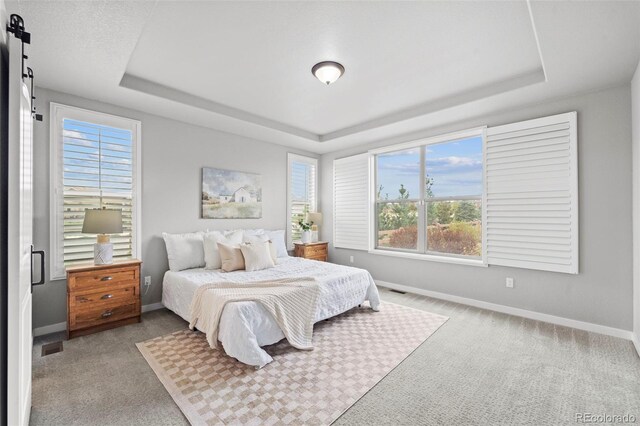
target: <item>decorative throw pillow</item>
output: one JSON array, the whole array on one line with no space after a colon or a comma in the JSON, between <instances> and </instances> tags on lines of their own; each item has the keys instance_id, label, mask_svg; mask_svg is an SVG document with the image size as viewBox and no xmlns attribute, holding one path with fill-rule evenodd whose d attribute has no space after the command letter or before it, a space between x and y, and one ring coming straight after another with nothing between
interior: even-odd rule
<instances>
[{"instance_id":1,"label":"decorative throw pillow","mask_svg":"<svg viewBox=\"0 0 640 426\"><path fill-rule=\"evenodd\" d=\"M245 268L248 271L256 271L271 268L275 266L270 250L271 241L263 241L265 242L244 243L240 245L240 249L244 258Z\"/></svg>"},{"instance_id":2,"label":"decorative throw pillow","mask_svg":"<svg viewBox=\"0 0 640 426\"><path fill-rule=\"evenodd\" d=\"M205 263L204 259L203 236L204 232L194 232L196 233L173 234L163 233L162 235L165 241L169 264L170 271L179 271L187 269L204 267Z\"/></svg>"},{"instance_id":3,"label":"decorative throw pillow","mask_svg":"<svg viewBox=\"0 0 640 426\"><path fill-rule=\"evenodd\" d=\"M218 231L214 231L205 234L203 243L204 247L204 251L205 269L217 270L221 268L221 259L218 247L219 242L229 245L238 246L242 241L243 231L232 231L225 233Z\"/></svg>"},{"instance_id":4,"label":"decorative throw pillow","mask_svg":"<svg viewBox=\"0 0 640 426\"><path fill-rule=\"evenodd\" d=\"M226 272L245 269L245 263L243 255L239 247L235 245L230 245L222 243L218 243L218 250L220 255L221 261L221 269Z\"/></svg>"},{"instance_id":5,"label":"decorative throw pillow","mask_svg":"<svg viewBox=\"0 0 640 426\"><path fill-rule=\"evenodd\" d=\"M269 237L273 244L276 250L277 256L279 258L285 257L289 257L286 245L285 238L285 230L275 230L273 231L265 231L265 234Z\"/></svg>"},{"instance_id":6,"label":"decorative throw pillow","mask_svg":"<svg viewBox=\"0 0 640 426\"><path fill-rule=\"evenodd\" d=\"M268 235L264 234L256 235L248 235L245 233L243 237L243 243L260 243L265 242L269 243L269 251L271 256L274 263L274 265L276 261L278 256L277 254L277 250L275 246L270 239Z\"/></svg>"}]
</instances>

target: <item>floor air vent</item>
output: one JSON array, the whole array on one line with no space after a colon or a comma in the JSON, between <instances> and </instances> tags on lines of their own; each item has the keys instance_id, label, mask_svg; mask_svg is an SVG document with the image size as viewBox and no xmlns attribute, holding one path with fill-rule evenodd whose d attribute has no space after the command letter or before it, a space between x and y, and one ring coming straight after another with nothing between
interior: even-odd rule
<instances>
[{"instance_id":1,"label":"floor air vent","mask_svg":"<svg viewBox=\"0 0 640 426\"><path fill-rule=\"evenodd\" d=\"M390 291L395 293L402 294L406 294L406 292L398 290L392 289Z\"/></svg>"},{"instance_id":2,"label":"floor air vent","mask_svg":"<svg viewBox=\"0 0 640 426\"><path fill-rule=\"evenodd\" d=\"M44 357L44 356L60 352L64 351L63 350L63 343L62 341L58 341L56 342L51 343L43 345L42 346L42 351L41 356Z\"/></svg>"}]
</instances>

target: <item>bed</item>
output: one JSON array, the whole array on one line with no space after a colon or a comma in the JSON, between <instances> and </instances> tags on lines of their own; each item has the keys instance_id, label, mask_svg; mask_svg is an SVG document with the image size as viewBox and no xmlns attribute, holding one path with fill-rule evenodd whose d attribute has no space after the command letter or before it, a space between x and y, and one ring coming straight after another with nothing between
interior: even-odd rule
<instances>
[{"instance_id":1,"label":"bed","mask_svg":"<svg viewBox=\"0 0 640 426\"><path fill-rule=\"evenodd\" d=\"M315 277L320 285L315 322L333 317L367 301L373 310L377 310L380 304L379 295L375 284L369 272L362 269L294 257L278 258L277 265L273 268L251 272L243 271L225 272L200 268L190 269L176 272L166 271L163 282L163 305L189 322L191 302L197 288L202 285L214 282L227 281L238 283L282 278ZM261 367L272 361L271 356L260 347L276 343L285 337L273 318L260 303L248 301L231 303L225 307L220 320L218 338L227 354L246 364Z\"/></svg>"}]
</instances>

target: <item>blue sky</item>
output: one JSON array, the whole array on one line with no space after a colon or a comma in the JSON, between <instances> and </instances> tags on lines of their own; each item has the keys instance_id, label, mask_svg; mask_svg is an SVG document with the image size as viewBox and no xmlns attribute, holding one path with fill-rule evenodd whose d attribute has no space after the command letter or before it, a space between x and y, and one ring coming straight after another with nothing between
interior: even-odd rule
<instances>
[{"instance_id":1,"label":"blue sky","mask_svg":"<svg viewBox=\"0 0 640 426\"><path fill-rule=\"evenodd\" d=\"M132 163L133 159L132 146L132 136L130 131L105 126L101 126L74 120L65 119L63 125L63 132L64 146L63 150L64 162L64 182L66 186L97 188L99 184L97 162L100 158L102 165L102 180L103 188L110 188L114 190L132 190ZM99 157L99 146L101 142L101 150L102 158Z\"/></svg>"},{"instance_id":2,"label":"blue sky","mask_svg":"<svg viewBox=\"0 0 640 426\"><path fill-rule=\"evenodd\" d=\"M426 146L426 174L433 179L432 191L436 197L451 196L478 195L482 194L482 140L480 136L443 143ZM398 198L399 194L398 190L401 184L408 190L411 198L419 198L420 178L420 155L419 148L382 155L378 155L378 166L377 175L378 185L384 186L380 197L384 198L387 193L390 199Z\"/></svg>"},{"instance_id":3,"label":"blue sky","mask_svg":"<svg viewBox=\"0 0 640 426\"><path fill-rule=\"evenodd\" d=\"M308 201L309 194L308 191L311 183L309 180L309 165L293 161L291 165L292 180L291 191L292 197L294 201Z\"/></svg>"}]
</instances>

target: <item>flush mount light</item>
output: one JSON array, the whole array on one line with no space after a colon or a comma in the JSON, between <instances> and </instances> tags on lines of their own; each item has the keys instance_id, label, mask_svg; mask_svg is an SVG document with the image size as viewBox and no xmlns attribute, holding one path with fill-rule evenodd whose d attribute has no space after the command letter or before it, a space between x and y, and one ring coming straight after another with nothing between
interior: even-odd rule
<instances>
[{"instance_id":1,"label":"flush mount light","mask_svg":"<svg viewBox=\"0 0 640 426\"><path fill-rule=\"evenodd\" d=\"M322 82L328 85L334 82L340 78L344 74L345 70L344 66L339 63L332 61L324 61L319 63L318 63L312 67L312 74Z\"/></svg>"}]
</instances>

